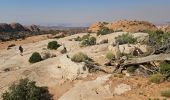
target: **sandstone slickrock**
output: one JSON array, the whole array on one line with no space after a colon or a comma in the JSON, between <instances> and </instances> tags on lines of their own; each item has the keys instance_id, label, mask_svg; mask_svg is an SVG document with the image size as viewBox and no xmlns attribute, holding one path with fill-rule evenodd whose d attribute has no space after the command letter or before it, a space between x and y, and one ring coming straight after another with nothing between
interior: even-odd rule
<instances>
[{"instance_id":1,"label":"sandstone slickrock","mask_svg":"<svg viewBox=\"0 0 170 100\"><path fill-rule=\"evenodd\" d=\"M114 94L119 95L120 95L126 92L131 90L131 86L123 83L121 84L119 84L119 85L115 87L114 92Z\"/></svg>"},{"instance_id":2,"label":"sandstone slickrock","mask_svg":"<svg viewBox=\"0 0 170 100\"><path fill-rule=\"evenodd\" d=\"M93 24L89 27L89 31L93 32L97 32L102 26L108 27L108 28L113 30L116 31L132 32L140 32L148 30L152 31L157 30L157 28L154 24L144 21L139 21L133 20L135 21L127 20L119 20L121 21L117 21L112 23L107 24L109 23L103 23L101 22Z\"/></svg>"},{"instance_id":3,"label":"sandstone slickrock","mask_svg":"<svg viewBox=\"0 0 170 100\"><path fill-rule=\"evenodd\" d=\"M102 76L101 76L96 79L91 81L83 82L78 83L72 88L62 96L58 99L61 100L104 100L112 97L113 95L110 90L109 87L109 85L103 85L107 82L105 81L108 81L110 76L112 75L110 74Z\"/></svg>"},{"instance_id":4,"label":"sandstone slickrock","mask_svg":"<svg viewBox=\"0 0 170 100\"><path fill-rule=\"evenodd\" d=\"M79 76L86 77L88 73L88 69L86 67L84 63L76 63L70 60L72 59L68 58L69 57L65 54L66 55L61 56L59 60L60 60L60 64L62 71L64 80L65 79L74 80L75 79L79 77Z\"/></svg>"}]
</instances>

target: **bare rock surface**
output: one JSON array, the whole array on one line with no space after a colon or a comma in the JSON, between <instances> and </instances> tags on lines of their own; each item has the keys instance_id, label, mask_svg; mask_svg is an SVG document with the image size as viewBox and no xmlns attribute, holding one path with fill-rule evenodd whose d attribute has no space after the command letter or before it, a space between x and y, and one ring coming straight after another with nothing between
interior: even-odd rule
<instances>
[{"instance_id":1,"label":"bare rock surface","mask_svg":"<svg viewBox=\"0 0 170 100\"><path fill-rule=\"evenodd\" d=\"M109 87L108 85L104 85L104 84L108 79L109 81L109 77L112 75L109 74L107 75L101 76L96 79L92 81L82 82L75 84L76 85L72 88L62 96L60 96L62 97L58 99L61 100L104 100L112 97L112 94L110 90L109 91Z\"/></svg>"},{"instance_id":2,"label":"bare rock surface","mask_svg":"<svg viewBox=\"0 0 170 100\"><path fill-rule=\"evenodd\" d=\"M131 90L131 86L126 84L122 84L124 83L120 84L119 85L115 87L114 94L116 95L120 95L126 92Z\"/></svg>"}]
</instances>

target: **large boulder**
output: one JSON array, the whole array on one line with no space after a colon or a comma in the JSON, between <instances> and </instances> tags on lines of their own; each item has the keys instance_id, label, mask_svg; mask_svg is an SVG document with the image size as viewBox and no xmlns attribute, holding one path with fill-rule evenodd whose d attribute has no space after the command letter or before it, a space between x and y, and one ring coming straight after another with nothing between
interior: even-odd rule
<instances>
[{"instance_id":1,"label":"large boulder","mask_svg":"<svg viewBox=\"0 0 170 100\"><path fill-rule=\"evenodd\" d=\"M147 45L133 44L122 44L124 45L119 45L119 49L121 53L130 54L132 54L135 49L136 51L136 48L140 49L143 53L145 53L149 50L147 50ZM116 48L117 50L116 46L110 45L108 47L109 51L113 52L115 54L116 50L117 52Z\"/></svg>"},{"instance_id":2,"label":"large boulder","mask_svg":"<svg viewBox=\"0 0 170 100\"><path fill-rule=\"evenodd\" d=\"M85 67L85 63L76 63L71 60L68 56L69 55L64 55L62 56L61 56L59 60L60 60L60 64L59 67L60 65L62 70L63 76L63 78L66 79L73 80L79 77L86 77L88 74L88 70L86 66Z\"/></svg>"},{"instance_id":3,"label":"large boulder","mask_svg":"<svg viewBox=\"0 0 170 100\"><path fill-rule=\"evenodd\" d=\"M134 38L136 38L138 43L142 43L143 44L148 43L149 39L149 34L147 33L135 33L133 34Z\"/></svg>"}]
</instances>

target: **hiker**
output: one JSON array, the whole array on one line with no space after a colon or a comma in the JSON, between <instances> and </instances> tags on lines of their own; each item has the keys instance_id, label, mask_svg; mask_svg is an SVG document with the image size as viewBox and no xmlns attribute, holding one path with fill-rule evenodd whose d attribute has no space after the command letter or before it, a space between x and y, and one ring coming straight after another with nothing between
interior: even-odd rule
<instances>
[{"instance_id":1,"label":"hiker","mask_svg":"<svg viewBox=\"0 0 170 100\"><path fill-rule=\"evenodd\" d=\"M23 54L23 49L21 45L19 47L21 57L22 55L23 57L22 52Z\"/></svg>"}]
</instances>

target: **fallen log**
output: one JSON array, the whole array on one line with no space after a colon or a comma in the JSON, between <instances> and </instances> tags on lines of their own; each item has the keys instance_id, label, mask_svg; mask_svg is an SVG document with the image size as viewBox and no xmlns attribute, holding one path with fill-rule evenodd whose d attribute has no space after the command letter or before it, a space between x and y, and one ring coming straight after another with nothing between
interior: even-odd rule
<instances>
[{"instance_id":1,"label":"fallen log","mask_svg":"<svg viewBox=\"0 0 170 100\"><path fill-rule=\"evenodd\" d=\"M150 55L145 57L133 58L130 60L126 60L123 62L117 61L118 65L117 63L116 67L113 72L117 72L117 71L121 73L122 71L127 69L127 67L132 66L134 66L135 68L136 65L144 69L145 70L149 71L153 73L159 72L158 71L158 70L154 65L153 67L148 69L149 68L147 68L142 65L150 64L151 66L151 62L160 61L170 61L170 54L160 54L158 55Z\"/></svg>"},{"instance_id":2,"label":"fallen log","mask_svg":"<svg viewBox=\"0 0 170 100\"><path fill-rule=\"evenodd\" d=\"M134 58L130 60L128 60L121 64L121 66L124 66L127 65L125 66L130 65L143 64L144 63L158 61L166 61L164 60L169 61L170 61L170 54L160 54L158 55L152 55L144 57L136 58Z\"/></svg>"}]
</instances>

